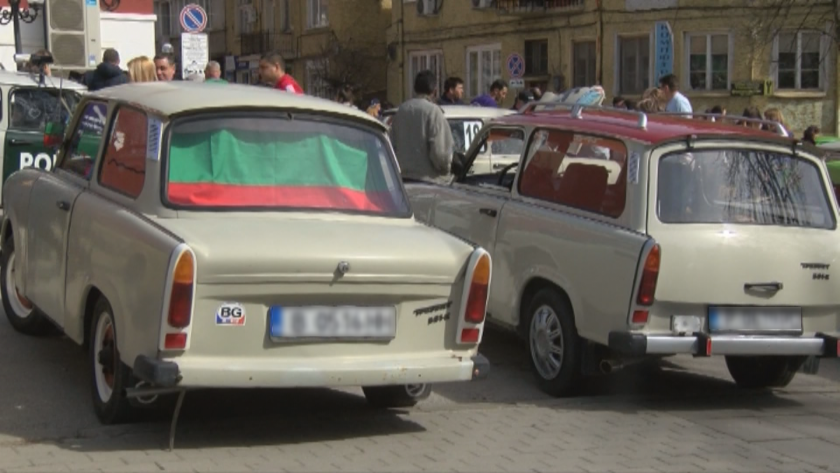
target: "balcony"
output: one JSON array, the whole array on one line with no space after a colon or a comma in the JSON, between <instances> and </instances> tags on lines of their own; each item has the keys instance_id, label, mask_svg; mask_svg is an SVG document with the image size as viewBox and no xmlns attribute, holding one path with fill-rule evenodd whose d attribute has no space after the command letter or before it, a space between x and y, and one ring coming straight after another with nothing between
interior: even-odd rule
<instances>
[{"instance_id":1,"label":"balcony","mask_svg":"<svg viewBox=\"0 0 840 473\"><path fill-rule=\"evenodd\" d=\"M274 50L282 54L285 59L295 58L297 50L293 33L275 33L262 31L264 32L246 33L240 35L241 55L245 56L249 55L260 54Z\"/></svg>"},{"instance_id":2,"label":"balcony","mask_svg":"<svg viewBox=\"0 0 840 473\"><path fill-rule=\"evenodd\" d=\"M586 0L496 0L498 14L521 15L561 12L571 12L582 11Z\"/></svg>"}]
</instances>

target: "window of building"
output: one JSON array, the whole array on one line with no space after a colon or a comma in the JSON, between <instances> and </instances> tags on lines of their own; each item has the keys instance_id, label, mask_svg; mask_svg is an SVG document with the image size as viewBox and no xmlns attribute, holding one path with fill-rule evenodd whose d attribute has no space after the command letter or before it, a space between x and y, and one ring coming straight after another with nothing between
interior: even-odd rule
<instances>
[{"instance_id":1,"label":"window of building","mask_svg":"<svg viewBox=\"0 0 840 473\"><path fill-rule=\"evenodd\" d=\"M262 31L273 33L275 29L275 13L274 4L275 0L261 0L261 7L260 11Z\"/></svg>"},{"instance_id":2,"label":"window of building","mask_svg":"<svg viewBox=\"0 0 840 473\"><path fill-rule=\"evenodd\" d=\"M326 61L322 60L310 60L306 62L306 88L305 93L318 97L332 100L335 96L335 92L326 79L327 69Z\"/></svg>"},{"instance_id":3,"label":"window of building","mask_svg":"<svg viewBox=\"0 0 840 473\"><path fill-rule=\"evenodd\" d=\"M409 68L407 82L408 97L414 96L414 82L418 73L425 70L430 70L435 74L438 84L438 90L439 94L443 94L443 86L445 78L443 55L442 51L432 51L419 51L409 52Z\"/></svg>"},{"instance_id":4,"label":"window of building","mask_svg":"<svg viewBox=\"0 0 840 473\"><path fill-rule=\"evenodd\" d=\"M525 42L525 75L543 75L548 73L548 40L530 40Z\"/></svg>"},{"instance_id":5,"label":"window of building","mask_svg":"<svg viewBox=\"0 0 840 473\"><path fill-rule=\"evenodd\" d=\"M619 37L618 41L619 67L618 71L619 79L619 94L624 95L641 95L650 85L650 36L644 36L642 37Z\"/></svg>"},{"instance_id":6,"label":"window of building","mask_svg":"<svg viewBox=\"0 0 840 473\"><path fill-rule=\"evenodd\" d=\"M63 170L89 180L92 173L101 142L103 137L107 113L107 105L99 102L90 102L85 107L73 133L69 144L66 149L59 167Z\"/></svg>"},{"instance_id":7,"label":"window of building","mask_svg":"<svg viewBox=\"0 0 840 473\"><path fill-rule=\"evenodd\" d=\"M238 34L249 34L255 32L256 20L256 11L252 0L237 0L237 8L236 13L237 19L236 23L238 30Z\"/></svg>"},{"instance_id":8,"label":"window of building","mask_svg":"<svg viewBox=\"0 0 840 473\"><path fill-rule=\"evenodd\" d=\"M99 182L102 186L134 198L138 197L142 191L145 179L145 168L147 155L148 125L147 116L142 112L131 108L123 107L117 111L99 175Z\"/></svg>"},{"instance_id":9,"label":"window of building","mask_svg":"<svg viewBox=\"0 0 840 473\"><path fill-rule=\"evenodd\" d=\"M539 130L534 135L527 152L525 167L520 178L519 191L521 195L614 218L620 217L624 211L626 196L626 167L627 149L622 141L561 130Z\"/></svg>"},{"instance_id":10,"label":"window of building","mask_svg":"<svg viewBox=\"0 0 840 473\"><path fill-rule=\"evenodd\" d=\"M290 0L279 0L280 4L279 6L280 10L280 26L282 32L288 32L292 30L291 24L290 7Z\"/></svg>"},{"instance_id":11,"label":"window of building","mask_svg":"<svg viewBox=\"0 0 840 473\"><path fill-rule=\"evenodd\" d=\"M154 11L157 18L155 23L156 31L156 36L159 38L168 38L172 36L170 27L171 25L170 2L154 2Z\"/></svg>"},{"instance_id":12,"label":"window of building","mask_svg":"<svg viewBox=\"0 0 840 473\"><path fill-rule=\"evenodd\" d=\"M824 90L825 87L823 69L825 61L825 49L822 45L825 35L816 31L797 31L778 34L774 42L774 62L776 70L776 85L777 89L814 90Z\"/></svg>"},{"instance_id":13,"label":"window of building","mask_svg":"<svg viewBox=\"0 0 840 473\"><path fill-rule=\"evenodd\" d=\"M728 34L686 34L686 45L688 61L688 85L690 90L729 90L730 39Z\"/></svg>"},{"instance_id":14,"label":"window of building","mask_svg":"<svg viewBox=\"0 0 840 473\"><path fill-rule=\"evenodd\" d=\"M574 42L573 47L573 87L587 87L596 84L596 45L595 41L585 41L581 42Z\"/></svg>"},{"instance_id":15,"label":"window of building","mask_svg":"<svg viewBox=\"0 0 840 473\"><path fill-rule=\"evenodd\" d=\"M225 0L170 0L166 2L160 2L160 11L166 14L156 22L161 25L159 31L161 37L168 37L180 34L182 30L180 23L180 13L184 6L188 4L197 4L203 8L206 12L208 17L206 31L225 30ZM163 17L167 19L168 27L168 32L162 24L164 21Z\"/></svg>"},{"instance_id":16,"label":"window of building","mask_svg":"<svg viewBox=\"0 0 840 473\"><path fill-rule=\"evenodd\" d=\"M307 24L309 28L315 28L328 26L328 0L306 0L307 10Z\"/></svg>"},{"instance_id":17,"label":"window of building","mask_svg":"<svg viewBox=\"0 0 840 473\"><path fill-rule=\"evenodd\" d=\"M467 48L467 74L466 95L469 97L474 97L488 92L491 84L496 80L501 79L501 45L497 44L493 45L486 45Z\"/></svg>"}]
</instances>

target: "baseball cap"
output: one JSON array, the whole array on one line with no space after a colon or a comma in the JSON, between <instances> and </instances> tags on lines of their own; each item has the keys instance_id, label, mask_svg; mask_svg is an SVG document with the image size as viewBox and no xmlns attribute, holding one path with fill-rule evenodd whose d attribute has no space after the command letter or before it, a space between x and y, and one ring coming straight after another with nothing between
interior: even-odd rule
<instances>
[{"instance_id":1,"label":"baseball cap","mask_svg":"<svg viewBox=\"0 0 840 473\"><path fill-rule=\"evenodd\" d=\"M517 95L518 100L527 103L533 101L535 98L532 92L528 91L522 91Z\"/></svg>"}]
</instances>

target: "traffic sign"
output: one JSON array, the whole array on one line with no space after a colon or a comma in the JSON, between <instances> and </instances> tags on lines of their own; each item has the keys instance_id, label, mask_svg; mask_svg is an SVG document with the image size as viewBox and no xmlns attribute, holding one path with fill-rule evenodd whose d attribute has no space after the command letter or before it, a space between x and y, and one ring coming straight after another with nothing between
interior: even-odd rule
<instances>
[{"instance_id":1,"label":"traffic sign","mask_svg":"<svg viewBox=\"0 0 840 473\"><path fill-rule=\"evenodd\" d=\"M524 60L521 55L517 53L511 53L508 57L506 62L507 68L511 78L519 78L523 77L525 67Z\"/></svg>"},{"instance_id":2,"label":"traffic sign","mask_svg":"<svg viewBox=\"0 0 840 473\"><path fill-rule=\"evenodd\" d=\"M509 84L512 89L524 89L525 87L525 83L524 79L518 78L514 78L509 81Z\"/></svg>"},{"instance_id":3,"label":"traffic sign","mask_svg":"<svg viewBox=\"0 0 840 473\"><path fill-rule=\"evenodd\" d=\"M180 23L184 31L190 33L200 33L207 27L208 16L205 10L200 5L194 4L188 4L181 10L180 17Z\"/></svg>"}]
</instances>

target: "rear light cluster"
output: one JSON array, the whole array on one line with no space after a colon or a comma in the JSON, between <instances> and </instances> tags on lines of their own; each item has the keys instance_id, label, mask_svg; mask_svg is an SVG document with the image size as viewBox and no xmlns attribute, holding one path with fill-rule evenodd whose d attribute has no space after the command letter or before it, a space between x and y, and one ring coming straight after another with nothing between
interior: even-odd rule
<instances>
[{"instance_id":1,"label":"rear light cluster","mask_svg":"<svg viewBox=\"0 0 840 473\"><path fill-rule=\"evenodd\" d=\"M183 350L188 347L189 329L192 315L195 284L195 255L187 248L183 248L178 255L171 274L171 282L169 288L168 308L166 307L166 319L163 331L162 350Z\"/></svg>"},{"instance_id":2,"label":"rear light cluster","mask_svg":"<svg viewBox=\"0 0 840 473\"><path fill-rule=\"evenodd\" d=\"M655 294L660 266L661 256L661 250L659 244L654 244L646 256L639 285L637 291L636 304L640 306L648 307L652 305L655 299ZM649 314L649 310L640 308L633 311L631 318L631 323L635 325L642 325L648 322Z\"/></svg>"},{"instance_id":3,"label":"rear light cluster","mask_svg":"<svg viewBox=\"0 0 840 473\"><path fill-rule=\"evenodd\" d=\"M472 265L472 271L467 272L468 281L465 281L464 307L462 320L459 324L459 342L463 344L476 344L480 342L483 325L486 315L486 308L488 299L491 276L491 262L490 255L483 250L477 250L471 259Z\"/></svg>"}]
</instances>

